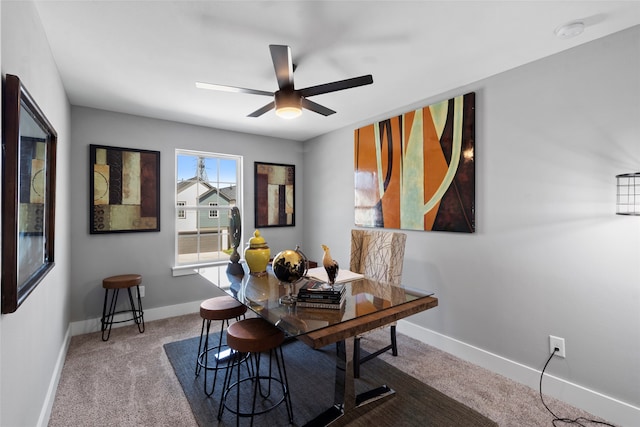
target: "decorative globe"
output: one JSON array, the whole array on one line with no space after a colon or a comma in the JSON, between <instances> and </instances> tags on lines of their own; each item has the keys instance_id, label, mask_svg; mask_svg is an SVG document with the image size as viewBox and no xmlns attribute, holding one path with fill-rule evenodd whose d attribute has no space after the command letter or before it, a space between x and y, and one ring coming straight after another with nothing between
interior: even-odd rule
<instances>
[{"instance_id":1,"label":"decorative globe","mask_svg":"<svg viewBox=\"0 0 640 427\"><path fill-rule=\"evenodd\" d=\"M285 283L294 283L303 277L307 271L307 258L298 250L285 250L278 253L274 258L272 264L273 272L277 279Z\"/></svg>"}]
</instances>

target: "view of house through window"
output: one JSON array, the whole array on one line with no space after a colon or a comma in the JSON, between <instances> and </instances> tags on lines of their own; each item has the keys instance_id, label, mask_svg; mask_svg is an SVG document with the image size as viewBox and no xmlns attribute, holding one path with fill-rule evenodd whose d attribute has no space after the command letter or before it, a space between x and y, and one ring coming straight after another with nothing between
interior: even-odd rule
<instances>
[{"instance_id":1,"label":"view of house through window","mask_svg":"<svg viewBox=\"0 0 640 427\"><path fill-rule=\"evenodd\" d=\"M176 195L175 199L176 249L176 266L198 264L206 264L228 262L232 247L229 229L231 207L238 206L242 212L240 204L242 200L241 183L242 157L223 154L176 150Z\"/></svg>"}]
</instances>

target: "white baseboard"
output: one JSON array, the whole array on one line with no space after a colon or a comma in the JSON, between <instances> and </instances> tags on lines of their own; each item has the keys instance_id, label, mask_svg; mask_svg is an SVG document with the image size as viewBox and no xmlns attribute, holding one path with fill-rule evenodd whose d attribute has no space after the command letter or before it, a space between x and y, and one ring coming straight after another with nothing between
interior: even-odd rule
<instances>
[{"instance_id":1,"label":"white baseboard","mask_svg":"<svg viewBox=\"0 0 640 427\"><path fill-rule=\"evenodd\" d=\"M68 350L71 338L70 330L72 329L68 326L62 345L59 351L54 369L40 414L37 425L39 427L45 427L48 425L54 402L56 392Z\"/></svg>"},{"instance_id":2,"label":"white baseboard","mask_svg":"<svg viewBox=\"0 0 640 427\"><path fill-rule=\"evenodd\" d=\"M163 319L193 313L198 313L200 305L202 301L193 301L195 302L184 303L175 305L149 309L145 308L144 311L144 318L145 322ZM80 335L88 333L96 332L101 330L100 318L91 319L70 323L71 335L72 336ZM121 327L131 325L131 323L123 323L119 324L114 324L113 328Z\"/></svg>"},{"instance_id":3,"label":"white baseboard","mask_svg":"<svg viewBox=\"0 0 640 427\"><path fill-rule=\"evenodd\" d=\"M482 367L537 390L539 386L540 371L505 358L417 325L405 320L399 320L397 328L399 332L474 364ZM640 426L640 408L634 406L552 375L545 374L544 393L621 426Z\"/></svg>"}]
</instances>

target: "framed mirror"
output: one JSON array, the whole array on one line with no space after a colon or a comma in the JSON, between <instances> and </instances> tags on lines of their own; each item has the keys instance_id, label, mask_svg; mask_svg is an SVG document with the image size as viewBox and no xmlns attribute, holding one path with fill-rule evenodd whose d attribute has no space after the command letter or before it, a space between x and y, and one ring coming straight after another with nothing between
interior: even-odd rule
<instances>
[{"instance_id":1,"label":"framed mirror","mask_svg":"<svg viewBox=\"0 0 640 427\"><path fill-rule=\"evenodd\" d=\"M2 129L3 134L2 145L4 154L2 168L3 181L2 206L2 313L13 313L18 308L54 266L55 200L55 186L57 134L18 77L7 74L4 86Z\"/></svg>"}]
</instances>

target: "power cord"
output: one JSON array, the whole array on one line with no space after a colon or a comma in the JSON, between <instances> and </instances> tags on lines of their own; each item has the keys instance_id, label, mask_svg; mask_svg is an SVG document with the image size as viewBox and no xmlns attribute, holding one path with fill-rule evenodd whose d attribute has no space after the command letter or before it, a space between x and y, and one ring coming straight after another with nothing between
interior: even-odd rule
<instances>
[{"instance_id":1,"label":"power cord","mask_svg":"<svg viewBox=\"0 0 640 427\"><path fill-rule=\"evenodd\" d=\"M546 409L554 418L552 421L553 426L557 427L557 422L569 424L575 424L582 427L588 427L581 423L583 422L592 423L606 426L615 427L614 425L608 423L580 417L574 419L564 418L558 417L547 405L544 401L542 390L542 382L545 371L548 365L555 354L560 349L556 347L546 362L541 373L539 387L539 392L542 403Z\"/></svg>"}]
</instances>

